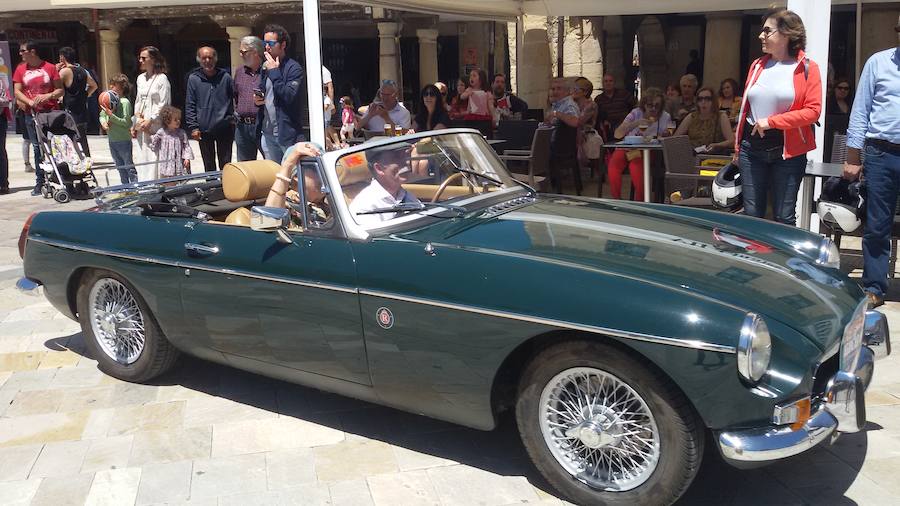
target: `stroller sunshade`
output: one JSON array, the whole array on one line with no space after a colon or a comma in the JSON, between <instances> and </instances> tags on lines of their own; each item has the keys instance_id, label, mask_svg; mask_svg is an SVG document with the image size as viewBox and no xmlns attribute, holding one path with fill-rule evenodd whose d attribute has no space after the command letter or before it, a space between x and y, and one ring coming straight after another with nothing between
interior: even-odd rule
<instances>
[{"instance_id":1,"label":"stroller sunshade","mask_svg":"<svg viewBox=\"0 0 900 506\"><path fill-rule=\"evenodd\" d=\"M70 136L76 141L80 139L80 135L78 131L76 122L69 112L62 110L56 110L48 112L36 114L34 118L38 137L40 142L47 142L48 139L47 134L62 135Z\"/></svg>"}]
</instances>

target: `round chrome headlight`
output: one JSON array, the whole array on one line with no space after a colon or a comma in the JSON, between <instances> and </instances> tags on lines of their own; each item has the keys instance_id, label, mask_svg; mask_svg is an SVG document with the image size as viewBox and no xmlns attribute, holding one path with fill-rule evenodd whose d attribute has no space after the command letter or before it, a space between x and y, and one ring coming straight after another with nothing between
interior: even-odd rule
<instances>
[{"instance_id":1,"label":"round chrome headlight","mask_svg":"<svg viewBox=\"0 0 900 506\"><path fill-rule=\"evenodd\" d=\"M840 268L840 251L836 244L830 238L823 238L819 248L819 256L817 260L817 263L826 267L835 268Z\"/></svg>"},{"instance_id":2,"label":"round chrome headlight","mask_svg":"<svg viewBox=\"0 0 900 506\"><path fill-rule=\"evenodd\" d=\"M758 315L754 313L748 313L745 318L742 327L737 349L737 366L740 375L751 382L758 382L768 369L771 357L771 338L765 321Z\"/></svg>"}]
</instances>

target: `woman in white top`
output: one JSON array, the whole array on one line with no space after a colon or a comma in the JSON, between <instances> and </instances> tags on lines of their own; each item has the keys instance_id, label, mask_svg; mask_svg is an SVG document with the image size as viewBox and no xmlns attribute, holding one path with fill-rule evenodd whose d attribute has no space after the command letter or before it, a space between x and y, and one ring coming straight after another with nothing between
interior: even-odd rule
<instances>
[{"instance_id":1,"label":"woman in white top","mask_svg":"<svg viewBox=\"0 0 900 506\"><path fill-rule=\"evenodd\" d=\"M133 137L137 140L137 149L136 164L147 163L136 167L139 181L153 180L158 179L158 164L145 162L157 162L157 156L150 148L150 140L152 136L161 126L158 116L161 108L171 103L170 83L166 75L166 62L158 48L151 46L145 46L139 53L140 67L144 72L137 77L137 94L135 100L135 122L133 128Z\"/></svg>"},{"instance_id":2,"label":"woman in white top","mask_svg":"<svg viewBox=\"0 0 900 506\"><path fill-rule=\"evenodd\" d=\"M739 162L742 183L744 211L747 216L764 217L767 209L767 196L771 188L773 196L772 208L775 221L791 225L796 221L795 210L800 182L805 174L806 153L816 148L812 125L820 117L822 102L822 84L819 66L804 55L806 36L802 19L792 11L775 9L766 14L759 37L764 55L753 63L748 74L742 106L737 125L735 161Z\"/></svg>"}]
</instances>

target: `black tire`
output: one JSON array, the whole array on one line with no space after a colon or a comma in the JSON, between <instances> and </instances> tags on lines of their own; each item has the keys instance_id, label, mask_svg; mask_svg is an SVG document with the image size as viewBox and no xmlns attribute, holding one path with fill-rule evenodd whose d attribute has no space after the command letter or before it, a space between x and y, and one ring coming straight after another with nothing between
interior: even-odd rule
<instances>
[{"instance_id":1,"label":"black tire","mask_svg":"<svg viewBox=\"0 0 900 506\"><path fill-rule=\"evenodd\" d=\"M600 343L583 341L568 341L546 348L531 360L520 380L516 411L517 424L524 445L534 464L548 482L576 504L605 505L666 505L674 503L687 489L699 470L703 454L704 430L688 401L668 379L653 371L631 356L615 347ZM560 464L546 443L540 425L541 394L547 384L560 373L574 367L591 367L615 376L642 397L656 422L659 435L659 459L655 469L646 481L631 490L620 492L605 491L593 488L576 478Z\"/></svg>"},{"instance_id":2,"label":"black tire","mask_svg":"<svg viewBox=\"0 0 900 506\"><path fill-rule=\"evenodd\" d=\"M64 190L56 192L53 196L54 200L55 200L59 203L66 203L70 201L71 197L69 193Z\"/></svg>"},{"instance_id":3,"label":"black tire","mask_svg":"<svg viewBox=\"0 0 900 506\"><path fill-rule=\"evenodd\" d=\"M78 316L87 348L98 363L100 369L106 374L125 381L134 382L144 382L163 374L173 367L181 354L164 336L149 308L133 285L123 277L113 272L99 269L90 271L82 277L77 293L77 302ZM93 330L90 318L89 298L92 289L96 284L109 279L114 280L122 284L137 304L144 327L144 345L137 359L130 363L118 361L104 350Z\"/></svg>"}]
</instances>

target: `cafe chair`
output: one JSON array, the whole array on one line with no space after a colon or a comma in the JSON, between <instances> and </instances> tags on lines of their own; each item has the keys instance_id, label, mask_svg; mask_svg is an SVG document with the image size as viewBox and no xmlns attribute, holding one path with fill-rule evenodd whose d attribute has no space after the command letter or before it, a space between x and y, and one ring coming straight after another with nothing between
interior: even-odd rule
<instances>
[{"instance_id":1,"label":"cafe chair","mask_svg":"<svg viewBox=\"0 0 900 506\"><path fill-rule=\"evenodd\" d=\"M534 131L530 150L506 149L499 157L506 162L508 167L510 161L526 163L528 167L527 179L524 179L530 186L535 187L544 181L549 173L551 137L552 128L539 128ZM539 174L546 175L542 177L537 176Z\"/></svg>"},{"instance_id":2,"label":"cafe chair","mask_svg":"<svg viewBox=\"0 0 900 506\"><path fill-rule=\"evenodd\" d=\"M729 163L732 158L728 157L705 155L696 155L688 137L683 135L661 138L663 157L665 167L664 178L664 192L665 200L672 204L692 207L713 208L710 188L710 184L715 175L701 175L700 170L716 170L711 167L702 167L701 163L705 160L721 160ZM672 198L673 194L685 196L679 200Z\"/></svg>"},{"instance_id":3,"label":"cafe chair","mask_svg":"<svg viewBox=\"0 0 900 506\"><path fill-rule=\"evenodd\" d=\"M383 131L379 131L367 130L363 130L364 139L367 141L373 138L377 137L381 137L385 136Z\"/></svg>"},{"instance_id":4,"label":"cafe chair","mask_svg":"<svg viewBox=\"0 0 900 506\"><path fill-rule=\"evenodd\" d=\"M530 149L535 130L538 128L538 122L534 120L501 120L495 133L495 138L505 140L506 142L505 149L522 149L526 150Z\"/></svg>"}]
</instances>

